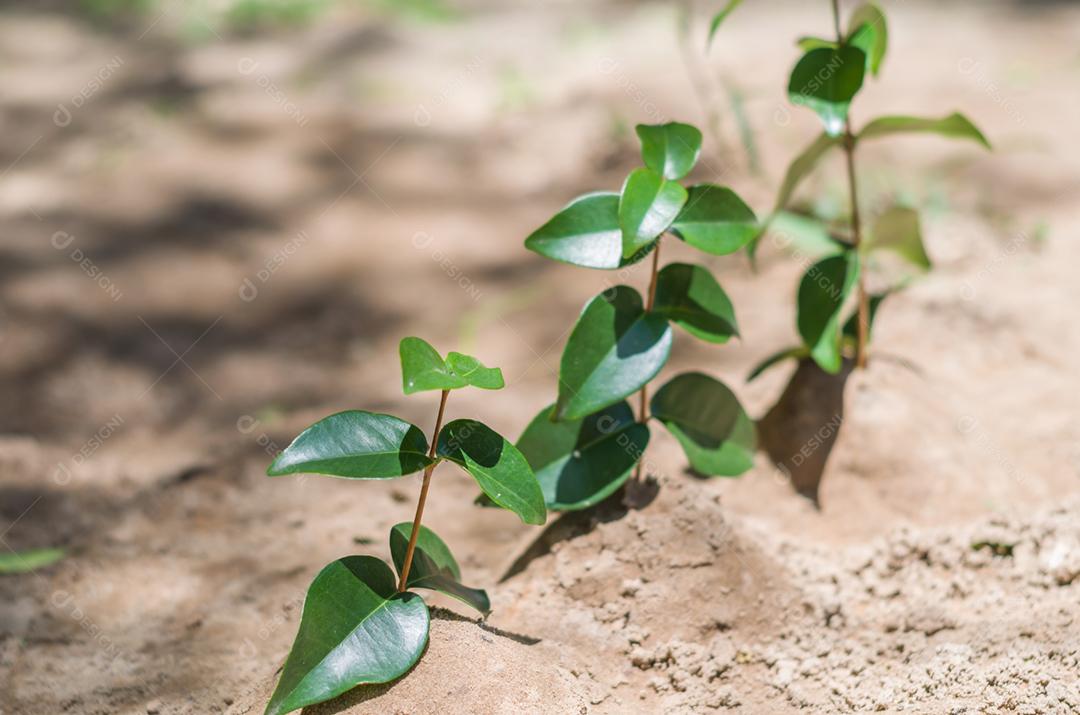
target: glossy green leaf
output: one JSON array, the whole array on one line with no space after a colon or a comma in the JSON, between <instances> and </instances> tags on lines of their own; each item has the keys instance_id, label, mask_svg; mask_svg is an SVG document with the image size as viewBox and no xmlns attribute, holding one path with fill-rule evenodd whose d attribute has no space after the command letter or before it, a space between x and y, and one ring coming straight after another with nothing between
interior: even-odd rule
<instances>
[{"instance_id":1,"label":"glossy green leaf","mask_svg":"<svg viewBox=\"0 0 1080 715\"><path fill-rule=\"evenodd\" d=\"M668 180L658 173L648 168L640 168L630 173L625 182L620 196L618 212L622 235L622 254L624 258L634 256L654 242L671 224L687 200L687 190L676 182Z\"/></svg>"},{"instance_id":2,"label":"glossy green leaf","mask_svg":"<svg viewBox=\"0 0 1080 715\"><path fill-rule=\"evenodd\" d=\"M498 505L515 513L527 524L543 524L546 519L546 510L541 489L528 462L515 446L485 425L475 420L454 420L443 427L437 440L437 454L456 463L467 471L477 482L482 490Z\"/></svg>"},{"instance_id":3,"label":"glossy green leaf","mask_svg":"<svg viewBox=\"0 0 1080 715\"><path fill-rule=\"evenodd\" d=\"M619 195L611 192L599 192L578 197L546 223L530 235L525 242L526 248L546 257L562 262L588 268L611 270L635 263L645 257L655 244L646 245L637 255L624 259L622 252L622 231L619 224Z\"/></svg>"},{"instance_id":4,"label":"glossy green leaf","mask_svg":"<svg viewBox=\"0 0 1080 715\"><path fill-rule=\"evenodd\" d=\"M424 588L438 591L460 600L486 616L491 610L489 597L485 591L464 586L460 581L460 569L449 548L431 529L421 525L414 552L407 583L408 588ZM402 570L413 525L409 522L402 522L391 528L389 540L392 559L399 576Z\"/></svg>"},{"instance_id":5,"label":"glossy green leaf","mask_svg":"<svg viewBox=\"0 0 1080 715\"><path fill-rule=\"evenodd\" d=\"M641 124L637 125L636 132L641 143L643 161L649 169L669 180L678 180L688 174L698 160L702 145L702 133L694 126L676 122L671 122L664 124L651 125Z\"/></svg>"},{"instance_id":6,"label":"glossy green leaf","mask_svg":"<svg viewBox=\"0 0 1080 715\"><path fill-rule=\"evenodd\" d=\"M891 294L891 291L881 293L869 296L868 305L868 339L872 336L874 323L879 307L886 297ZM845 323L843 330L843 336L852 340L857 340L858 332L858 314L856 309Z\"/></svg>"},{"instance_id":7,"label":"glossy green leaf","mask_svg":"<svg viewBox=\"0 0 1080 715\"><path fill-rule=\"evenodd\" d=\"M770 368L788 359L792 359L801 360L810 356L809 350L804 346L799 346L785 349L771 355L756 366L747 377L747 382L753 381Z\"/></svg>"},{"instance_id":8,"label":"glossy green leaf","mask_svg":"<svg viewBox=\"0 0 1080 715\"><path fill-rule=\"evenodd\" d=\"M457 352L450 352L447 357L446 363L452 373L464 379L468 385L483 389L494 390L501 389L506 385L500 368L489 368L485 366L475 357Z\"/></svg>"},{"instance_id":9,"label":"glossy green leaf","mask_svg":"<svg viewBox=\"0 0 1080 715\"><path fill-rule=\"evenodd\" d=\"M683 328L696 337L711 343L726 343L731 337L739 334L732 302L708 269L697 265L674 263L667 266L659 272L657 280L654 311Z\"/></svg>"},{"instance_id":10,"label":"glossy green leaf","mask_svg":"<svg viewBox=\"0 0 1080 715\"><path fill-rule=\"evenodd\" d=\"M700 473L715 476L736 476L752 468L756 442L753 423L734 394L722 383L703 373L686 373L677 376L661 387L653 397L650 404L651 414L662 422L681 444L693 468Z\"/></svg>"},{"instance_id":11,"label":"glossy green leaf","mask_svg":"<svg viewBox=\"0 0 1080 715\"><path fill-rule=\"evenodd\" d=\"M738 195L728 188L709 184L700 184L690 188L688 198L685 205L676 217L671 227L672 232L687 243L707 253L715 255L726 255L738 251L757 234L759 228L755 214Z\"/></svg>"},{"instance_id":12,"label":"glossy green leaf","mask_svg":"<svg viewBox=\"0 0 1080 715\"><path fill-rule=\"evenodd\" d=\"M858 256L853 252L848 255L829 256L810 267L800 283L797 302L797 323L799 332L812 357L822 369L831 374L835 374L839 371L842 361L839 319L843 304L856 284L859 270Z\"/></svg>"},{"instance_id":13,"label":"glossy green leaf","mask_svg":"<svg viewBox=\"0 0 1080 715\"><path fill-rule=\"evenodd\" d=\"M361 684L391 682L404 674L419 660L428 640L429 612L422 598L412 593L397 594L393 572L387 564L372 556L349 556L330 563L315 578L308 590L297 636L264 715L279 715L333 698Z\"/></svg>"},{"instance_id":14,"label":"glossy green leaf","mask_svg":"<svg viewBox=\"0 0 1080 715\"><path fill-rule=\"evenodd\" d=\"M822 133L805 149L792 161L787 170L774 206L774 211L780 211L786 207L799 184L810 174L824 156L833 148L839 146L841 139Z\"/></svg>"},{"instance_id":15,"label":"glossy green leaf","mask_svg":"<svg viewBox=\"0 0 1080 715\"><path fill-rule=\"evenodd\" d=\"M971 121L961 114L955 113L939 119L906 116L887 116L877 118L867 124L858 134L858 141L900 133L932 133L951 138L970 139L990 150L991 145L984 135Z\"/></svg>"},{"instance_id":16,"label":"glossy green leaf","mask_svg":"<svg viewBox=\"0 0 1080 715\"><path fill-rule=\"evenodd\" d=\"M637 423L630 405L623 401L581 419L552 422L555 405L550 405L539 412L519 438L517 445L535 471L549 509L559 511L583 509L598 503L612 494L625 482L647 446L650 434L647 425Z\"/></svg>"},{"instance_id":17,"label":"glossy green leaf","mask_svg":"<svg viewBox=\"0 0 1080 715\"><path fill-rule=\"evenodd\" d=\"M855 9L849 20L847 42L863 51L866 57L866 70L876 76L878 74L887 49L888 39L888 32L886 19L883 12L876 3L869 2L861 5Z\"/></svg>"},{"instance_id":18,"label":"glossy green leaf","mask_svg":"<svg viewBox=\"0 0 1080 715\"><path fill-rule=\"evenodd\" d=\"M470 386L486 389L500 389L505 386L500 368L487 368L477 358L451 351L445 361L430 343L416 337L406 337L400 342L399 349L403 381L403 390L406 395L429 390L450 390Z\"/></svg>"},{"instance_id":19,"label":"glossy green leaf","mask_svg":"<svg viewBox=\"0 0 1080 715\"><path fill-rule=\"evenodd\" d=\"M856 47L846 45L838 48L817 48L806 52L792 71L788 89L789 97L793 103L806 106L814 111L822 118L827 135L838 136L843 133L850 102L862 86L865 71L866 59L864 52Z\"/></svg>"},{"instance_id":20,"label":"glossy green leaf","mask_svg":"<svg viewBox=\"0 0 1080 715\"><path fill-rule=\"evenodd\" d=\"M0 553L0 574L6 574L29 573L48 566L58 561L64 557L64 550L56 548L43 548L17 552Z\"/></svg>"},{"instance_id":21,"label":"glossy green leaf","mask_svg":"<svg viewBox=\"0 0 1080 715\"><path fill-rule=\"evenodd\" d=\"M710 22L707 40L706 47L710 46L718 29L730 14L741 4L742 0L729 0L723 8L713 16Z\"/></svg>"},{"instance_id":22,"label":"glossy green leaf","mask_svg":"<svg viewBox=\"0 0 1080 715\"><path fill-rule=\"evenodd\" d=\"M449 390L463 387L468 384L464 378L453 373L435 348L419 337L406 337L400 341L399 348L404 394L409 395L420 391L437 390Z\"/></svg>"},{"instance_id":23,"label":"glossy green leaf","mask_svg":"<svg viewBox=\"0 0 1080 715\"><path fill-rule=\"evenodd\" d=\"M894 206L877 218L870 233L862 247L866 252L881 250L891 251L918 268L928 271L931 267L931 261L925 250L923 242L918 212L908 207Z\"/></svg>"},{"instance_id":24,"label":"glossy green leaf","mask_svg":"<svg viewBox=\"0 0 1080 715\"><path fill-rule=\"evenodd\" d=\"M569 338L561 359L556 418L560 420L582 418L622 400L638 390L658 373L669 357L673 332L664 316L645 313L642 299L635 289L625 286L616 286L595 297L585 307Z\"/></svg>"},{"instance_id":25,"label":"glossy green leaf","mask_svg":"<svg viewBox=\"0 0 1080 715\"><path fill-rule=\"evenodd\" d=\"M270 477L296 473L314 473L347 478L372 479L403 476L423 469L432 461L427 455L429 445L426 437L419 428L394 416L357 410L351 410L334 414L315 423L303 431L274 461L267 472Z\"/></svg>"}]
</instances>

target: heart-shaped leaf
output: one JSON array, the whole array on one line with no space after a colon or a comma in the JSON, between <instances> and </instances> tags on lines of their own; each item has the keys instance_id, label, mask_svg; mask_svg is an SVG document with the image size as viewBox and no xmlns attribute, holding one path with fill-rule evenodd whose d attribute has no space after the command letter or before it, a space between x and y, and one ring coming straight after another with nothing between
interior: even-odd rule
<instances>
[{"instance_id":1,"label":"heart-shaped leaf","mask_svg":"<svg viewBox=\"0 0 1080 715\"><path fill-rule=\"evenodd\" d=\"M676 182L665 179L662 175L648 168L640 168L630 173L623 186L618 207L619 223L622 230L622 258L632 257L651 244L669 227L687 200L687 190Z\"/></svg>"},{"instance_id":2,"label":"heart-shaped leaf","mask_svg":"<svg viewBox=\"0 0 1080 715\"><path fill-rule=\"evenodd\" d=\"M797 323L799 332L812 357L822 369L831 374L836 374L840 369L842 361L839 319L843 304L856 284L860 267L857 253L852 252L848 255L830 256L811 266L803 277L799 287L797 303Z\"/></svg>"},{"instance_id":3,"label":"heart-shaped leaf","mask_svg":"<svg viewBox=\"0 0 1080 715\"><path fill-rule=\"evenodd\" d=\"M391 415L352 410L334 414L317 422L306 429L276 458L267 471L269 477L297 473L315 473L339 477L366 479L389 478L410 474L423 469L433 462L427 455L429 445L426 437L418 427Z\"/></svg>"},{"instance_id":4,"label":"heart-shaped leaf","mask_svg":"<svg viewBox=\"0 0 1080 715\"><path fill-rule=\"evenodd\" d=\"M449 548L432 530L421 524L408 577L407 588L424 588L438 591L458 599L477 610L485 616L491 612L490 601L485 591L464 586L460 581L460 569ZM393 562L400 576L402 570L413 525L410 521L396 524L390 531L389 541Z\"/></svg>"},{"instance_id":5,"label":"heart-shaped leaf","mask_svg":"<svg viewBox=\"0 0 1080 715\"><path fill-rule=\"evenodd\" d=\"M671 228L674 233L689 244L707 253L715 255L726 255L739 250L756 235L759 230L756 217L751 209L731 189L709 184L700 184L690 188L686 204L676 217Z\"/></svg>"},{"instance_id":6,"label":"heart-shaped leaf","mask_svg":"<svg viewBox=\"0 0 1080 715\"><path fill-rule=\"evenodd\" d=\"M940 119L906 116L887 116L877 118L865 125L858 135L858 141L899 133L933 133L945 137L973 140L987 149L991 148L990 143L978 128L962 114L954 113Z\"/></svg>"},{"instance_id":7,"label":"heart-shaped leaf","mask_svg":"<svg viewBox=\"0 0 1080 715\"><path fill-rule=\"evenodd\" d=\"M890 250L921 270L929 270L932 262L926 252L923 242L918 212L910 208L894 205L874 221L872 231L861 247L867 252L879 250Z\"/></svg>"},{"instance_id":8,"label":"heart-shaped leaf","mask_svg":"<svg viewBox=\"0 0 1080 715\"><path fill-rule=\"evenodd\" d=\"M866 55L861 49L848 45L835 48L822 47L806 52L792 71L788 88L789 98L795 104L807 106L821 116L827 135L838 136L843 133L850 102L862 86L866 63Z\"/></svg>"},{"instance_id":9,"label":"heart-shaped leaf","mask_svg":"<svg viewBox=\"0 0 1080 715\"><path fill-rule=\"evenodd\" d=\"M711 18L706 45L707 49L711 44L717 31L728 15L732 12L741 4L742 0L729 0L725 6Z\"/></svg>"},{"instance_id":10,"label":"heart-shaped leaf","mask_svg":"<svg viewBox=\"0 0 1080 715\"><path fill-rule=\"evenodd\" d=\"M733 306L730 299L708 269L696 265L673 263L661 270L657 279L654 311L680 326L696 337L711 343L722 343L739 334Z\"/></svg>"},{"instance_id":11,"label":"heart-shaped leaf","mask_svg":"<svg viewBox=\"0 0 1080 715\"><path fill-rule=\"evenodd\" d=\"M514 445L486 426L475 420L462 419L450 422L442 428L437 441L437 454L458 464L474 477L481 488L496 504L515 513L527 524L543 524L547 518L543 494L529 463Z\"/></svg>"},{"instance_id":12,"label":"heart-shaped leaf","mask_svg":"<svg viewBox=\"0 0 1080 715\"><path fill-rule=\"evenodd\" d=\"M656 243L647 246L630 258L623 258L622 232L619 222L619 194L608 192L599 192L578 197L546 223L530 235L525 242L526 248L554 260L588 268L614 270L634 263L645 257Z\"/></svg>"},{"instance_id":13,"label":"heart-shaped leaf","mask_svg":"<svg viewBox=\"0 0 1080 715\"><path fill-rule=\"evenodd\" d=\"M299 631L265 715L279 715L333 698L361 684L391 682L405 673L419 660L428 640L429 612L422 598L412 593L396 593L394 574L386 563L372 556L349 556L330 563L316 577L309 588L303 609Z\"/></svg>"},{"instance_id":14,"label":"heart-shaped leaf","mask_svg":"<svg viewBox=\"0 0 1080 715\"><path fill-rule=\"evenodd\" d=\"M752 468L756 443L753 422L745 412L734 393L722 383L703 373L685 373L675 377L659 389L650 402L651 414L662 422L681 444L694 470L703 474L715 476L736 476Z\"/></svg>"},{"instance_id":15,"label":"heart-shaped leaf","mask_svg":"<svg viewBox=\"0 0 1080 715\"><path fill-rule=\"evenodd\" d=\"M406 395L428 390L450 390L470 386L486 389L500 389L505 386L500 368L487 368L477 358L452 351L445 361L433 346L418 337L406 337L399 344L403 382L403 390Z\"/></svg>"},{"instance_id":16,"label":"heart-shaped leaf","mask_svg":"<svg viewBox=\"0 0 1080 715\"><path fill-rule=\"evenodd\" d=\"M849 19L847 42L863 51L866 56L866 70L876 76L880 72L880 67L887 49L888 39L887 23L883 12L877 4L869 2L856 8Z\"/></svg>"},{"instance_id":17,"label":"heart-shaped leaf","mask_svg":"<svg viewBox=\"0 0 1080 715\"><path fill-rule=\"evenodd\" d=\"M627 286L615 286L594 298L587 304L569 338L561 359L558 400L555 415L558 420L580 419L622 400L639 389L656 375L667 361L672 344L672 332L667 320L662 316L644 311L643 301L637 291Z\"/></svg>"},{"instance_id":18,"label":"heart-shaped leaf","mask_svg":"<svg viewBox=\"0 0 1080 715\"><path fill-rule=\"evenodd\" d=\"M519 438L517 445L534 469L548 508L557 511L579 510L597 504L615 492L626 480L644 452L649 440L648 426L636 422L630 405L623 401L581 419L552 422L555 405L550 405L539 412Z\"/></svg>"},{"instance_id":19,"label":"heart-shaped leaf","mask_svg":"<svg viewBox=\"0 0 1080 715\"><path fill-rule=\"evenodd\" d=\"M654 172L669 180L678 180L688 174L698 160L702 144L702 134L696 127L676 122L670 122L665 124L650 125L642 124L637 125L636 131L641 143L643 160L646 166Z\"/></svg>"}]
</instances>

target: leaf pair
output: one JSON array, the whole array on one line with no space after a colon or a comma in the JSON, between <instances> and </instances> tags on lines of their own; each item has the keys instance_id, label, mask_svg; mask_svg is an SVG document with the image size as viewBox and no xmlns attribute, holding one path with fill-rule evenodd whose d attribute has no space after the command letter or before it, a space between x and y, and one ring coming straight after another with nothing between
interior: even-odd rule
<instances>
[{"instance_id":1,"label":"leaf pair","mask_svg":"<svg viewBox=\"0 0 1080 715\"><path fill-rule=\"evenodd\" d=\"M304 603L299 630L265 714L279 715L336 697L359 685L390 682L405 674L419 659L428 641L430 618L425 600L412 592L397 592L395 575L387 564L374 556L348 556L328 564L313 580ZM459 599L486 615L491 609L486 592L461 585L460 570L447 545L432 531L421 525L408 578L408 587L434 589ZM400 575L413 524L404 522L391 528L390 545L395 567Z\"/></svg>"},{"instance_id":2,"label":"leaf pair","mask_svg":"<svg viewBox=\"0 0 1080 715\"><path fill-rule=\"evenodd\" d=\"M429 457L429 445L426 437L418 427L391 415L352 410L332 415L317 422L302 432L273 462L267 473L271 476L299 473L315 473L338 477L361 479L393 478L417 472L445 459L457 464L473 477L488 496L497 504L516 513L527 524L543 524L546 518L542 494L527 462L511 443L480 422L466 419L452 421L444 426L438 436L434 458Z\"/></svg>"},{"instance_id":3,"label":"leaf pair","mask_svg":"<svg viewBox=\"0 0 1080 715\"><path fill-rule=\"evenodd\" d=\"M445 361L430 343L416 337L407 337L400 342L399 347L402 368L403 390L406 395L429 390L451 390L469 386L492 390L502 389L505 385L501 370L497 368L487 368L477 358L457 352L449 352Z\"/></svg>"},{"instance_id":4,"label":"leaf pair","mask_svg":"<svg viewBox=\"0 0 1080 715\"><path fill-rule=\"evenodd\" d=\"M593 193L577 198L526 239L526 247L549 258L584 267L612 270L635 263L647 255L664 232L669 230L683 240L708 253L723 255L737 251L757 233L757 222L753 213L731 189L709 184L694 185L688 190L678 183L694 166L700 153L702 138L700 131L689 125L674 122L660 125L637 125L645 168L635 169L627 178L620 193Z\"/></svg>"},{"instance_id":5,"label":"leaf pair","mask_svg":"<svg viewBox=\"0 0 1080 715\"><path fill-rule=\"evenodd\" d=\"M616 286L595 297L585 307L567 342L561 359L559 392L554 419L580 419L616 403L638 390L656 376L669 357L672 340L671 322L706 342L723 343L738 333L734 308L729 298L707 269L701 266L676 263L662 268L657 277L653 310L646 313L642 298L636 290L627 286Z\"/></svg>"}]
</instances>

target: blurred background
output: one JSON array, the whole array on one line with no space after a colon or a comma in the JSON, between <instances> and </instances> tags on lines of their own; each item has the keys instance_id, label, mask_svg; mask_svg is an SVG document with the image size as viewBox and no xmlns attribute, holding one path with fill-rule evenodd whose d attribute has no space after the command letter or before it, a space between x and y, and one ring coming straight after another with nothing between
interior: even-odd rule
<instances>
[{"instance_id":1,"label":"blurred background","mask_svg":"<svg viewBox=\"0 0 1080 715\"><path fill-rule=\"evenodd\" d=\"M455 392L450 415L481 419L513 438L554 394L559 355L582 303L613 282L645 285L644 267L610 275L554 264L523 249L524 238L571 198L589 190L615 190L639 160L634 124L679 120L703 127L706 151L692 178L733 186L761 216L767 214L788 161L820 131L816 116L787 102L785 90L799 35L832 33L828 2L745 2L705 48L707 21L722 3L438 0L42 0L0 3L0 404L0 545L15 576L0 576L0 712L209 712L227 709L272 675L291 639L303 589L319 564L353 550L383 554L387 527L410 516L418 484L412 477L376 485L261 476L273 455L314 419L347 407L396 413L430 431L436 396L401 397L396 345L408 334L502 367L509 385L503 393ZM766 461L740 481L708 484L732 509L828 542L871 535L898 524L948 521L1013 505L1047 503L1075 490L1080 466L1074 403L1077 227L1080 6L1066 2L889 2L890 46L881 78L869 82L852 110L856 124L882 112L938 116L961 110L989 135L996 153L934 138L908 138L869 146L859 161L866 207L900 199L922 209L926 242L938 269L883 310L876 345L914 370L883 367L871 373L827 479L825 514L813 513ZM743 255L706 259L737 305L743 340L722 349L678 338L670 371L692 367L725 378L756 417L777 399L785 373L745 383L749 367L795 338L793 296L802 267L767 240L757 274ZM476 584L491 583L531 536L511 515L475 510L468 478L446 469L438 475L427 518L456 549ZM798 193L799 210L828 218L845 211L846 191L839 164L826 164ZM666 478L686 481L677 447L666 435L650 446ZM673 245L664 260L693 255Z\"/></svg>"}]
</instances>

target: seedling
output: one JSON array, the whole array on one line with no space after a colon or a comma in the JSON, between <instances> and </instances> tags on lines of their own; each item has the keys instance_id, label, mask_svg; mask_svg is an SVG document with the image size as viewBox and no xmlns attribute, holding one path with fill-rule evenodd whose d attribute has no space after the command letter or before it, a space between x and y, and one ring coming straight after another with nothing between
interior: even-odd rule
<instances>
[{"instance_id":1,"label":"seedling","mask_svg":"<svg viewBox=\"0 0 1080 715\"><path fill-rule=\"evenodd\" d=\"M789 165L770 219L786 208L798 186L835 147L844 150L850 209L846 236L822 230L818 260L809 267L799 285L797 304L797 326L803 344L772 355L754 370L750 379L787 358L811 359L827 373L839 373L844 357L853 357L857 367L866 367L872 321L880 302L900 285L892 285L872 296L867 289L868 259L887 250L922 272L932 265L923 244L918 213L910 207L895 205L877 216L868 234L864 234L858 195L855 158L857 148L867 141L900 133L932 133L947 137L973 140L988 149L990 145L981 132L963 115L954 113L939 119L905 116L885 116L874 119L855 132L849 106L862 87L866 74L878 76L886 53L888 34L884 12L874 3L861 4L850 16L846 32L841 29L839 0L832 0L836 40L805 36L798 43L805 52L791 73L788 90L791 103L808 107L818 114L826 130ZM851 293L856 294L853 315L846 321L840 320ZM749 246L752 255L756 241Z\"/></svg>"},{"instance_id":2,"label":"seedling","mask_svg":"<svg viewBox=\"0 0 1080 715\"><path fill-rule=\"evenodd\" d=\"M312 582L304 604L299 631L265 714L279 715L338 696L360 684L391 682L406 673L419 659L428 641L429 613L423 598L407 589L430 589L457 598L486 616L491 609L487 593L461 584L459 567L446 543L421 523L433 471L443 460L455 463L472 476L492 503L516 513L526 524L543 524L546 518L544 498L528 461L511 443L477 420L461 419L442 424L450 391L468 386L497 390L505 386L501 370L487 367L474 357L452 351L444 360L432 346L419 338L407 337L399 343L404 393L438 390L441 396L430 445L420 428L394 416L357 410L336 413L306 428L274 461L267 472L270 477L305 472L352 479L389 479L424 471L414 521L397 524L389 532L389 546L396 574L383 560L367 555L346 556L327 565Z\"/></svg>"},{"instance_id":3,"label":"seedling","mask_svg":"<svg viewBox=\"0 0 1080 715\"><path fill-rule=\"evenodd\" d=\"M661 387L649 401L648 387L670 357L674 325L706 342L721 344L739 334L732 301L705 266L675 263L659 268L661 241L669 234L711 255L726 255L742 249L759 231L755 214L731 189L707 183L685 187L679 183L693 168L701 151L702 133L692 125L673 123L636 126L645 166L631 171L619 193L599 192L577 197L525 240L526 248L555 260L591 269L618 270L653 256L646 298L628 285L616 285L588 301L569 337L561 359L557 401L538 412L517 443L537 474L547 507L554 510L582 509L601 501L622 486L636 468L636 480L641 480L641 461L651 436L646 422L651 415L665 425L681 444L694 470L707 475L739 475L751 466L755 445L753 424L729 388L702 372L678 375ZM636 416L626 398L639 392L639 408Z\"/></svg>"}]
</instances>

